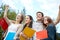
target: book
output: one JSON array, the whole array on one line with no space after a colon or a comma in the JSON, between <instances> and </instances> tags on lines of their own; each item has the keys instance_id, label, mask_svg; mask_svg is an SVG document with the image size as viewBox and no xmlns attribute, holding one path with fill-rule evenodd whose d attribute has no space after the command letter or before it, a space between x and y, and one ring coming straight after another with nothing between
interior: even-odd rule
<instances>
[{"instance_id":1,"label":"book","mask_svg":"<svg viewBox=\"0 0 60 40\"><path fill-rule=\"evenodd\" d=\"M43 31L36 32L36 38L39 39L43 39L48 38L48 35L47 30L41 30Z\"/></svg>"},{"instance_id":2,"label":"book","mask_svg":"<svg viewBox=\"0 0 60 40\"><path fill-rule=\"evenodd\" d=\"M20 36L20 40L27 40L22 36Z\"/></svg>"},{"instance_id":3,"label":"book","mask_svg":"<svg viewBox=\"0 0 60 40\"><path fill-rule=\"evenodd\" d=\"M32 38L33 34L34 36L35 30L31 29L33 28L25 27L25 30L24 28L23 32L28 38ZM20 40L27 40L22 36L20 36Z\"/></svg>"},{"instance_id":4,"label":"book","mask_svg":"<svg viewBox=\"0 0 60 40\"><path fill-rule=\"evenodd\" d=\"M14 40L15 33L14 32L11 32L7 33L7 34L4 40Z\"/></svg>"},{"instance_id":5,"label":"book","mask_svg":"<svg viewBox=\"0 0 60 40\"><path fill-rule=\"evenodd\" d=\"M1 18L0 21L0 25L3 31L6 31L8 27L8 25L4 18Z\"/></svg>"},{"instance_id":6,"label":"book","mask_svg":"<svg viewBox=\"0 0 60 40\"><path fill-rule=\"evenodd\" d=\"M28 38L32 38L33 34L34 36L35 30L31 29L33 28L25 27L25 30L24 28L23 32Z\"/></svg>"}]
</instances>

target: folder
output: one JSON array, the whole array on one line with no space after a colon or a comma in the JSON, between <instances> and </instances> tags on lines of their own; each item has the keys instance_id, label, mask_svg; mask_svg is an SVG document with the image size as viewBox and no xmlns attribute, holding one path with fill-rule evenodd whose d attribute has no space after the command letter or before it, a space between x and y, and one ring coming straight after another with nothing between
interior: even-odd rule
<instances>
[{"instance_id":1,"label":"folder","mask_svg":"<svg viewBox=\"0 0 60 40\"><path fill-rule=\"evenodd\" d=\"M47 30L41 30L43 31L36 32L36 38L39 39L43 39L48 38L48 35Z\"/></svg>"},{"instance_id":2,"label":"folder","mask_svg":"<svg viewBox=\"0 0 60 40\"><path fill-rule=\"evenodd\" d=\"M14 40L15 33L14 32L11 32L7 33L7 34L4 40Z\"/></svg>"},{"instance_id":3,"label":"folder","mask_svg":"<svg viewBox=\"0 0 60 40\"><path fill-rule=\"evenodd\" d=\"M27 40L22 36L20 36L20 40Z\"/></svg>"},{"instance_id":4,"label":"folder","mask_svg":"<svg viewBox=\"0 0 60 40\"><path fill-rule=\"evenodd\" d=\"M0 25L3 31L6 31L8 27L8 25L4 18L1 18L0 21Z\"/></svg>"},{"instance_id":5,"label":"folder","mask_svg":"<svg viewBox=\"0 0 60 40\"><path fill-rule=\"evenodd\" d=\"M33 34L34 36L35 30L31 29L33 28L25 27L25 30L24 28L23 32L28 38L32 38ZM24 37L20 36L20 40L26 40Z\"/></svg>"},{"instance_id":6,"label":"folder","mask_svg":"<svg viewBox=\"0 0 60 40\"><path fill-rule=\"evenodd\" d=\"M31 28L27 27L23 30L23 32L27 37L32 38L33 34L34 35L35 32L36 31Z\"/></svg>"}]
</instances>

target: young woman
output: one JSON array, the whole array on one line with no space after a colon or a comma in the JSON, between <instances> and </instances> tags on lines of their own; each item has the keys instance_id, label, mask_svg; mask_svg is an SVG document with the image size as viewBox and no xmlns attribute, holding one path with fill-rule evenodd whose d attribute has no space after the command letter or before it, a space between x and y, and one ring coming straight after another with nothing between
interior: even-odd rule
<instances>
[{"instance_id":1,"label":"young woman","mask_svg":"<svg viewBox=\"0 0 60 40\"><path fill-rule=\"evenodd\" d=\"M23 29L23 31L25 27L29 27L32 28L33 20L32 16L28 15L27 15L25 20L25 24ZM27 39L25 40L33 40L31 39L30 39L22 32L19 34L24 37L25 38Z\"/></svg>"},{"instance_id":2,"label":"young woman","mask_svg":"<svg viewBox=\"0 0 60 40\"><path fill-rule=\"evenodd\" d=\"M7 34L5 33L7 36L9 32L12 32L17 33L17 31L19 28L21 33L22 27L22 23L24 16L23 18L23 14L18 14L16 17L16 22L15 20L13 24L10 20L9 20L7 16L8 6L6 4L4 14L4 18L8 24L9 26L7 30ZM17 34L16 33L16 35L17 35ZM5 35L4 34L4 36L5 36Z\"/></svg>"},{"instance_id":3,"label":"young woman","mask_svg":"<svg viewBox=\"0 0 60 40\"><path fill-rule=\"evenodd\" d=\"M56 29L54 24L51 18L47 16L44 17L44 22L43 22L46 29L48 33L48 38L44 39L45 40L56 40Z\"/></svg>"}]
</instances>

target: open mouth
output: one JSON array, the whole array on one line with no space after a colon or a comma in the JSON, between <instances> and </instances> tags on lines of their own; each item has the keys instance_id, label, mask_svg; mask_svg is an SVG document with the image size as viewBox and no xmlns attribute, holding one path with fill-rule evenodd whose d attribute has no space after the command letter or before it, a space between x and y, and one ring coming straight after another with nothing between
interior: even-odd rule
<instances>
[{"instance_id":1,"label":"open mouth","mask_svg":"<svg viewBox=\"0 0 60 40\"><path fill-rule=\"evenodd\" d=\"M18 17L17 19L19 19Z\"/></svg>"}]
</instances>

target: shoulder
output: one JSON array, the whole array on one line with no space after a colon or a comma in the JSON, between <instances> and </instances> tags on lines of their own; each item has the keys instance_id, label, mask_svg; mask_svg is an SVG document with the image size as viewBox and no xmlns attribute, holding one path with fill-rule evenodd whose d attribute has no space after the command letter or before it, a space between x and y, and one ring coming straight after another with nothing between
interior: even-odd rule
<instances>
[{"instance_id":1,"label":"shoulder","mask_svg":"<svg viewBox=\"0 0 60 40\"><path fill-rule=\"evenodd\" d=\"M48 29L55 29L55 25L53 24L49 24L47 28Z\"/></svg>"},{"instance_id":2,"label":"shoulder","mask_svg":"<svg viewBox=\"0 0 60 40\"><path fill-rule=\"evenodd\" d=\"M49 24L48 27L55 27L55 25L53 24Z\"/></svg>"},{"instance_id":3,"label":"shoulder","mask_svg":"<svg viewBox=\"0 0 60 40\"><path fill-rule=\"evenodd\" d=\"M24 26L24 24L19 24L19 26Z\"/></svg>"}]
</instances>

